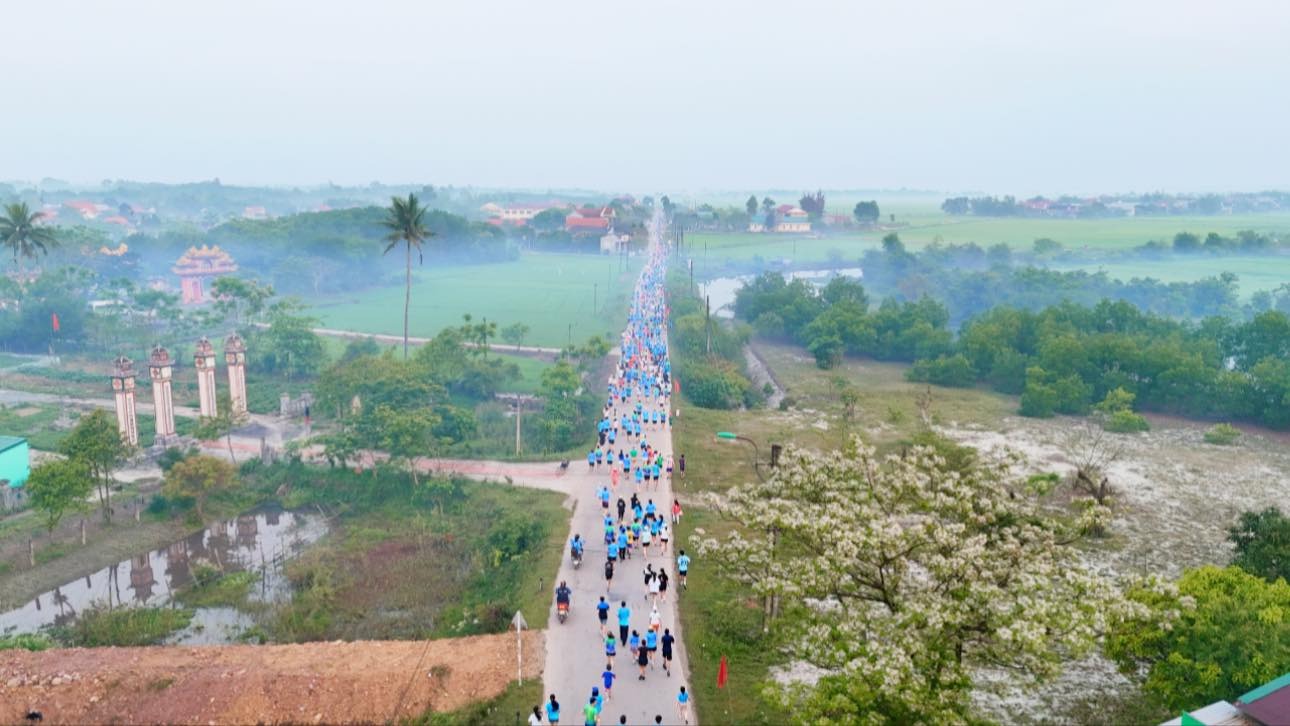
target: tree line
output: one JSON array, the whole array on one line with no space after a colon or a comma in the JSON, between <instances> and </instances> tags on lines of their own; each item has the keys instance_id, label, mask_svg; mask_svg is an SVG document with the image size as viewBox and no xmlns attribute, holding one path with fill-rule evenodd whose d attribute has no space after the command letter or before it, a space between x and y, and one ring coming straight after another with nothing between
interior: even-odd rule
<instances>
[{"instance_id":1,"label":"tree line","mask_svg":"<svg viewBox=\"0 0 1290 726\"><path fill-rule=\"evenodd\" d=\"M1035 311L1001 304L964 322L956 339L951 333L947 306L929 297L901 302L889 297L872 309L862 284L841 276L819 289L801 280L789 282L777 273L765 273L738 290L734 312L764 336L792 339L808 348L821 368L833 367L847 354L914 363L909 375L915 380L954 386L970 386L982 381L998 391L1021 395L1021 414L1047 417L1057 413L1084 413L1117 388L1132 394L1138 408L1205 418L1244 420L1277 428L1290 428L1290 317L1279 311L1266 311L1243 323L1215 315L1193 323L1145 312L1128 302L1104 300L1089 306L1064 301Z\"/></svg>"}]
</instances>

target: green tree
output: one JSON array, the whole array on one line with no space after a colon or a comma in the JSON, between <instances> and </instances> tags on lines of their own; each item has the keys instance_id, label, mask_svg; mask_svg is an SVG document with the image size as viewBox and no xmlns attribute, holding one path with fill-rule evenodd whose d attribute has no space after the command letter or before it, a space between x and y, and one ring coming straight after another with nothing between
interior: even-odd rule
<instances>
[{"instance_id":1,"label":"green tree","mask_svg":"<svg viewBox=\"0 0 1290 726\"><path fill-rule=\"evenodd\" d=\"M1201 240L1197 235L1187 232L1180 232L1174 236L1173 245L1174 252L1187 253L1191 253L1201 250Z\"/></svg>"},{"instance_id":2,"label":"green tree","mask_svg":"<svg viewBox=\"0 0 1290 726\"><path fill-rule=\"evenodd\" d=\"M103 409L97 409L81 418L60 444L59 451L66 456L81 462L88 468L91 480L97 489L99 501L104 519L109 522L112 514L110 497L113 471L131 452L129 447L118 432L116 421L110 413Z\"/></svg>"},{"instance_id":3,"label":"green tree","mask_svg":"<svg viewBox=\"0 0 1290 726\"><path fill-rule=\"evenodd\" d=\"M5 205L4 214L0 216L0 240L12 253L14 261L18 262L20 258L33 259L39 255L47 254L50 249L58 246L58 241L52 229L36 224L41 216L40 212L32 212L24 201Z\"/></svg>"},{"instance_id":4,"label":"green tree","mask_svg":"<svg viewBox=\"0 0 1290 726\"><path fill-rule=\"evenodd\" d=\"M433 431L441 420L427 408L417 408L405 410L398 410L381 404L372 412L371 419L380 438L380 447L389 454L391 463L401 463L411 476L415 488L420 485L417 464L419 457L432 455L436 444Z\"/></svg>"},{"instance_id":5,"label":"green tree","mask_svg":"<svg viewBox=\"0 0 1290 726\"><path fill-rule=\"evenodd\" d=\"M1141 606L1136 615L1116 624L1107 640L1107 653L1127 675L1147 672L1144 689L1165 706L1175 710L1193 708L1245 692L1290 670L1290 585L1283 579L1270 583L1237 567L1220 568L1212 565L1186 571L1174 585L1152 581L1128 592L1129 599Z\"/></svg>"},{"instance_id":6,"label":"green tree","mask_svg":"<svg viewBox=\"0 0 1290 726\"><path fill-rule=\"evenodd\" d=\"M1232 564L1250 573L1271 581L1282 579L1290 580L1290 518L1285 517L1276 507L1270 507L1259 512L1249 511L1242 513L1237 524L1229 529L1228 540L1235 545L1235 553Z\"/></svg>"},{"instance_id":7,"label":"green tree","mask_svg":"<svg viewBox=\"0 0 1290 726\"><path fill-rule=\"evenodd\" d=\"M759 205L755 195L750 195L750 197L746 200L745 207L749 216L752 217L756 215Z\"/></svg>"},{"instance_id":8,"label":"green tree","mask_svg":"<svg viewBox=\"0 0 1290 726\"><path fill-rule=\"evenodd\" d=\"M25 486L31 505L41 513L47 530L51 532L66 512L80 510L85 504L85 500L91 493L93 486L87 465L79 459L64 459L46 462L34 468Z\"/></svg>"},{"instance_id":9,"label":"green tree","mask_svg":"<svg viewBox=\"0 0 1290 726\"><path fill-rule=\"evenodd\" d=\"M853 214L856 220L862 224L872 224L877 222L880 217L880 211L879 206L876 201L858 201L853 210Z\"/></svg>"},{"instance_id":10,"label":"green tree","mask_svg":"<svg viewBox=\"0 0 1290 726\"><path fill-rule=\"evenodd\" d=\"M201 440L213 440L224 438L232 461L236 463L236 456L231 441L231 434L233 430L246 423L247 417L244 413L234 411L229 394L222 393L217 396L216 415L209 417L201 417L194 432L194 436Z\"/></svg>"},{"instance_id":11,"label":"green tree","mask_svg":"<svg viewBox=\"0 0 1290 726\"><path fill-rule=\"evenodd\" d=\"M272 286L262 284L255 280L244 280L239 277L218 277L212 285L212 294L215 301L212 307L227 319L231 319L233 325L239 328L246 322L254 321L265 309L267 303L275 294Z\"/></svg>"},{"instance_id":12,"label":"green tree","mask_svg":"<svg viewBox=\"0 0 1290 726\"><path fill-rule=\"evenodd\" d=\"M530 331L530 327L526 324L517 322L501 329L500 334L502 339L515 346L517 350L521 347L523 341Z\"/></svg>"},{"instance_id":13,"label":"green tree","mask_svg":"<svg viewBox=\"0 0 1290 726\"><path fill-rule=\"evenodd\" d=\"M549 208L537 213L529 222L529 226L538 232L545 233L557 232L563 229L565 225L568 212L566 208Z\"/></svg>"},{"instance_id":14,"label":"green tree","mask_svg":"<svg viewBox=\"0 0 1290 726\"><path fill-rule=\"evenodd\" d=\"M209 495L230 489L235 482L236 471L233 465L221 459L207 455L198 454L184 459L175 464L165 475L162 489L165 496L174 498L189 497L194 499L199 518L204 518L203 507Z\"/></svg>"},{"instance_id":15,"label":"green tree","mask_svg":"<svg viewBox=\"0 0 1290 726\"><path fill-rule=\"evenodd\" d=\"M1105 399L1094 407L1104 429L1117 433L1131 433L1149 430L1149 424L1144 417L1134 412L1132 408L1136 395L1120 386L1107 392Z\"/></svg>"},{"instance_id":16,"label":"green tree","mask_svg":"<svg viewBox=\"0 0 1290 726\"><path fill-rule=\"evenodd\" d=\"M384 251L387 254L401 244L405 247L406 266L405 271L405 301L403 335L403 356L406 361L408 355L408 332L411 286L411 254L414 246L417 250L420 259L422 243L433 234L425 225L424 220L427 210L420 203L414 194L409 193L408 198L393 197L382 225L389 231L386 236L387 245Z\"/></svg>"}]
</instances>

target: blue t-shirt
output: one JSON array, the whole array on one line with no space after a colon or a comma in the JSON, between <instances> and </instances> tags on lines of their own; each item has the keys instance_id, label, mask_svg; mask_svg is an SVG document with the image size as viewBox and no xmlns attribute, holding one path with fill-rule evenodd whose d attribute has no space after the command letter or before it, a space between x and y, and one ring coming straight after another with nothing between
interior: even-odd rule
<instances>
[{"instance_id":1,"label":"blue t-shirt","mask_svg":"<svg viewBox=\"0 0 1290 726\"><path fill-rule=\"evenodd\" d=\"M609 604L605 601L601 600L596 607L599 612L607 614L610 608Z\"/></svg>"},{"instance_id":2,"label":"blue t-shirt","mask_svg":"<svg viewBox=\"0 0 1290 726\"><path fill-rule=\"evenodd\" d=\"M546 705L547 718L549 722L557 722L560 716L560 712L558 707L550 702L549 701Z\"/></svg>"},{"instance_id":3,"label":"blue t-shirt","mask_svg":"<svg viewBox=\"0 0 1290 726\"><path fill-rule=\"evenodd\" d=\"M645 641L647 648L654 649L657 645L657 634L653 629L647 630Z\"/></svg>"},{"instance_id":4,"label":"blue t-shirt","mask_svg":"<svg viewBox=\"0 0 1290 726\"><path fill-rule=\"evenodd\" d=\"M629 625L630 621L631 610L626 607L620 607L617 612L619 626L625 626Z\"/></svg>"},{"instance_id":5,"label":"blue t-shirt","mask_svg":"<svg viewBox=\"0 0 1290 726\"><path fill-rule=\"evenodd\" d=\"M610 542L607 548L607 554L608 558L612 559L616 559L618 554L618 546L617 542Z\"/></svg>"},{"instance_id":6,"label":"blue t-shirt","mask_svg":"<svg viewBox=\"0 0 1290 726\"><path fill-rule=\"evenodd\" d=\"M687 572L690 561L690 557L687 555L680 555L677 560L678 571L683 574Z\"/></svg>"},{"instance_id":7,"label":"blue t-shirt","mask_svg":"<svg viewBox=\"0 0 1290 726\"><path fill-rule=\"evenodd\" d=\"M614 681L617 675L611 671L607 670L602 673L602 681L605 689L611 689Z\"/></svg>"},{"instance_id":8,"label":"blue t-shirt","mask_svg":"<svg viewBox=\"0 0 1290 726\"><path fill-rule=\"evenodd\" d=\"M683 691L678 693L678 703L684 704L688 702L689 698L689 694Z\"/></svg>"}]
</instances>

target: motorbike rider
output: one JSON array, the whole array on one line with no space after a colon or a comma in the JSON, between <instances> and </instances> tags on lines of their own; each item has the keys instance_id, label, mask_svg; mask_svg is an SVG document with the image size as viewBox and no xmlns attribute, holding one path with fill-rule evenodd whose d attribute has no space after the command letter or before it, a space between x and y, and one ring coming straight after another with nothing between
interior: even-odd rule
<instances>
[{"instance_id":1,"label":"motorbike rider","mask_svg":"<svg viewBox=\"0 0 1290 726\"><path fill-rule=\"evenodd\" d=\"M557 606L563 605L566 609L569 607L571 599L571 590L567 585L565 581L561 581L556 590L556 600Z\"/></svg>"},{"instance_id":2,"label":"motorbike rider","mask_svg":"<svg viewBox=\"0 0 1290 726\"><path fill-rule=\"evenodd\" d=\"M571 542L571 557L574 559L581 559L584 547L584 542L579 534L575 534Z\"/></svg>"}]
</instances>

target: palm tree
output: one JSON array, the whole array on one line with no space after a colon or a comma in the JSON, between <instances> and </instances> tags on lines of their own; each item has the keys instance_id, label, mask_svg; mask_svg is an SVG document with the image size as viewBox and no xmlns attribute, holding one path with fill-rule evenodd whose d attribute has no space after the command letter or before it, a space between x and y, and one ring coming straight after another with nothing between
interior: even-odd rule
<instances>
[{"instance_id":1,"label":"palm tree","mask_svg":"<svg viewBox=\"0 0 1290 726\"><path fill-rule=\"evenodd\" d=\"M408 329L411 282L411 252L414 246L418 250L419 260L423 259L421 253L422 242L434 234L423 225L423 218L428 210L420 204L415 194L410 193L407 198L393 197L387 216L382 225L390 231L385 238L388 244L383 253L387 254L401 243L405 246L406 256L406 279L403 336L403 345L404 359L408 357Z\"/></svg>"},{"instance_id":2,"label":"palm tree","mask_svg":"<svg viewBox=\"0 0 1290 726\"><path fill-rule=\"evenodd\" d=\"M36 224L41 216L39 212L33 213L25 202L7 204L4 209L5 214L0 217L0 243L12 250L15 263L21 257L31 259L47 253L49 249L57 246L58 242L52 230Z\"/></svg>"}]
</instances>

